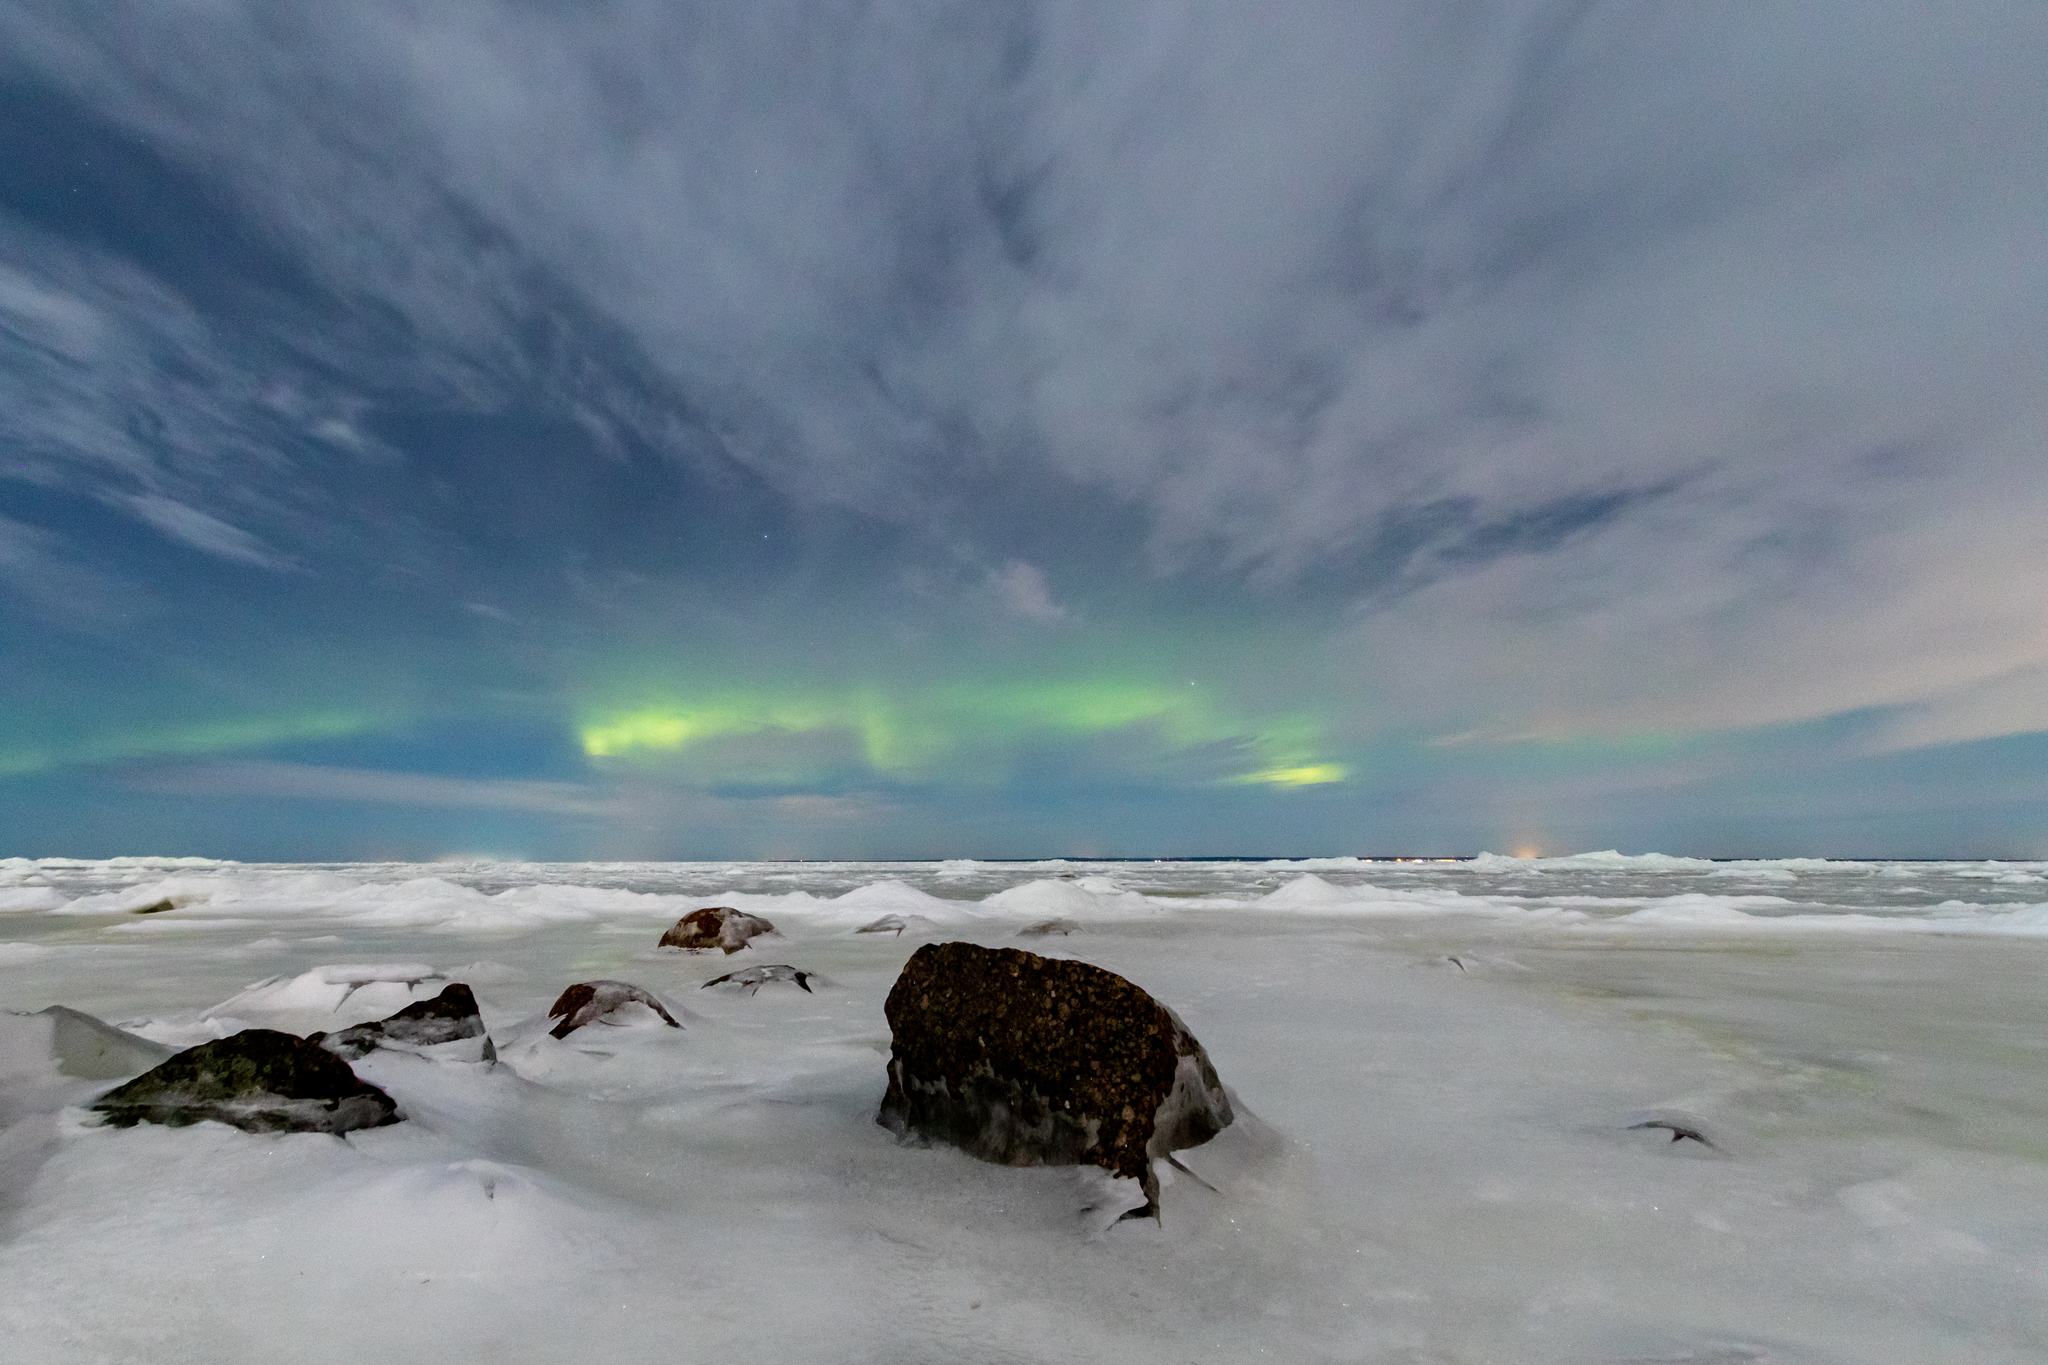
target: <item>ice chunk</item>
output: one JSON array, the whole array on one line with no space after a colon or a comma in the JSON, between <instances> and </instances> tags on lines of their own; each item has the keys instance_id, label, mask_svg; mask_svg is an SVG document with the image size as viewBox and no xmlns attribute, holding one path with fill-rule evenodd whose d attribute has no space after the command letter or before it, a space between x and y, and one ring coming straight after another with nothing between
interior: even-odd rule
<instances>
[{"instance_id":1,"label":"ice chunk","mask_svg":"<svg viewBox=\"0 0 2048 1365\"><path fill-rule=\"evenodd\" d=\"M294 976L275 976L257 983L203 1012L201 1019L228 1018L247 1020L273 1018L294 1031L328 1030L383 1018L408 1005L437 995L446 979L433 968L420 962L377 964L344 964L316 967Z\"/></svg>"},{"instance_id":2,"label":"ice chunk","mask_svg":"<svg viewBox=\"0 0 2048 1365\"><path fill-rule=\"evenodd\" d=\"M172 1048L127 1032L80 1011L63 1006L51 1006L34 1014L0 1013L0 1078L55 1073L80 1079L101 1080L125 1079L151 1068L172 1055Z\"/></svg>"}]
</instances>

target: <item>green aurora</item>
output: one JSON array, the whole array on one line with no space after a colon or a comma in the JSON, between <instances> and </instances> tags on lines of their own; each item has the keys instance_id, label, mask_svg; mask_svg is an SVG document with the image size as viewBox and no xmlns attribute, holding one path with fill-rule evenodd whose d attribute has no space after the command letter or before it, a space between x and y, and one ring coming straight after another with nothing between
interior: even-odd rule
<instances>
[{"instance_id":1,"label":"green aurora","mask_svg":"<svg viewBox=\"0 0 2048 1365\"><path fill-rule=\"evenodd\" d=\"M1243 769L1212 779L1228 783L1303 786L1343 781L1348 767L1322 755L1322 726L1301 713L1253 720L1230 714L1194 683L1180 687L1114 678L1088 678L1026 683L954 684L892 689L878 684L835 691L818 688L740 691L591 706L578 719L583 752L601 762L671 758L683 760L713 741L737 736L846 734L852 736L866 765L876 774L899 779L995 780L1002 756L1044 741L1069 741L1144 728L1170 753L1221 746L1252 760Z\"/></svg>"}]
</instances>

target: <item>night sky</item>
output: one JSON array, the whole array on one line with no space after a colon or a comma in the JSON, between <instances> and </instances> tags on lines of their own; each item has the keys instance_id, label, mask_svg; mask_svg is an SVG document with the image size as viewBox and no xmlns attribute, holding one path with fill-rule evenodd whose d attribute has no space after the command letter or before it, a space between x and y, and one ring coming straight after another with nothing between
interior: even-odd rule
<instances>
[{"instance_id":1,"label":"night sky","mask_svg":"<svg viewBox=\"0 0 2048 1365\"><path fill-rule=\"evenodd\" d=\"M188 854L252 859L905 857L1650 851L1706 855L2048 855L2048 8L2032 3L941 3L451 0L314 4L8 0L0 32L0 855Z\"/></svg>"}]
</instances>

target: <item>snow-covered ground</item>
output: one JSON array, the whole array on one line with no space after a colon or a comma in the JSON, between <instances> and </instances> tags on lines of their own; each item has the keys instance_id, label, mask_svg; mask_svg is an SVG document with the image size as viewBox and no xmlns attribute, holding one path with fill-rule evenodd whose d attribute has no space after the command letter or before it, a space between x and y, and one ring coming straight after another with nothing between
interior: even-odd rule
<instances>
[{"instance_id":1,"label":"snow-covered ground","mask_svg":"<svg viewBox=\"0 0 2048 1365\"><path fill-rule=\"evenodd\" d=\"M375 1051L354 1066L402 1104L407 1122L339 1137L95 1125L80 1106L111 1083L64 1078L47 1059L47 1021L0 1015L0 1361L489 1361L1152 1362L2040 1362L2048 1349L2048 864L1703 863L1598 855L1457 863L434 864L278 867L164 859L0 861L0 1007L70 1006L175 1047L261 1025L306 1033L379 1017L456 979L475 988L501 1064ZM881 1002L917 944L951 937L1078 957L1124 974L1177 1010L1208 1050L1246 1117L1185 1162L1207 1182L1168 1180L1161 1221L1101 1226L1079 1172L990 1167L949 1150L902 1147L873 1122L889 1043ZM626 979L653 991L679 1018L547 1037L545 1008L572 981ZM684 912L717 903L768 917L780 930L732 958L658 951L655 940ZM813 993L773 981L754 994L698 986L729 969L768 962L804 969ZM1074 934L1017 940L1021 926L1073 919ZM909 925L900 936L854 932L888 914Z\"/></svg>"}]
</instances>

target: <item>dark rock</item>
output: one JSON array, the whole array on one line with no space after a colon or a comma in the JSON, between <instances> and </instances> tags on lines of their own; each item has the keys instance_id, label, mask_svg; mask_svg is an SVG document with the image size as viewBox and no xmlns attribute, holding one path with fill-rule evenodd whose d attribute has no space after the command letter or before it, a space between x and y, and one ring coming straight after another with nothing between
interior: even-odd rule
<instances>
[{"instance_id":1,"label":"dark rock","mask_svg":"<svg viewBox=\"0 0 2048 1365\"><path fill-rule=\"evenodd\" d=\"M748 946L746 941L756 935L775 932L772 923L761 917L749 915L730 907L710 907L690 912L661 937L659 946L680 948L694 952L720 947L728 955Z\"/></svg>"},{"instance_id":2,"label":"dark rock","mask_svg":"<svg viewBox=\"0 0 2048 1365\"><path fill-rule=\"evenodd\" d=\"M168 897L135 909L131 912L138 915L146 915L167 912L177 908L174 902Z\"/></svg>"},{"instance_id":3,"label":"dark rock","mask_svg":"<svg viewBox=\"0 0 2048 1365\"><path fill-rule=\"evenodd\" d=\"M284 1131L343 1132L398 1122L397 1106L387 1093L357 1077L346 1062L314 1042L274 1030L252 1029L180 1052L144 1074L106 1094L92 1106L118 1128L145 1121L180 1127L211 1118L254 1133Z\"/></svg>"},{"instance_id":4,"label":"dark rock","mask_svg":"<svg viewBox=\"0 0 2048 1365\"><path fill-rule=\"evenodd\" d=\"M889 1084L876 1120L902 1138L944 1141L987 1161L1017 1166L1086 1164L1141 1181L1147 1204L1125 1216L1158 1213L1153 1160L1209 1140L1234 1120L1231 1105L1203 1049L1173 1012L1123 977L1089 964L957 942L924 945L908 961L884 1005L893 1036Z\"/></svg>"},{"instance_id":5,"label":"dark rock","mask_svg":"<svg viewBox=\"0 0 2048 1365\"><path fill-rule=\"evenodd\" d=\"M482 1038L480 1061L495 1061L495 1048L482 1022L476 999L467 984L451 983L434 999L412 1003L386 1019L357 1025L328 1034L315 1034L307 1038L341 1057L354 1061L378 1046L427 1047L470 1038Z\"/></svg>"},{"instance_id":6,"label":"dark rock","mask_svg":"<svg viewBox=\"0 0 2048 1365\"><path fill-rule=\"evenodd\" d=\"M614 980L600 980L572 985L566 989L549 1010L549 1017L561 1020L550 1032L552 1037L560 1039L576 1029L592 1023L610 1023L606 1016L628 1004L637 1002L651 1008L671 1027L682 1027L652 994L633 984Z\"/></svg>"},{"instance_id":7,"label":"dark rock","mask_svg":"<svg viewBox=\"0 0 2048 1365\"><path fill-rule=\"evenodd\" d=\"M713 986L726 985L745 989L749 995L757 993L761 985L771 981L793 983L807 993L812 993L808 981L812 974L784 964L774 964L746 968L702 983L701 989Z\"/></svg>"},{"instance_id":8,"label":"dark rock","mask_svg":"<svg viewBox=\"0 0 2048 1365\"><path fill-rule=\"evenodd\" d=\"M1696 1127L1671 1120L1651 1120L1630 1125L1631 1130L1665 1130L1670 1132L1672 1144L1688 1138L1712 1150L1716 1145Z\"/></svg>"},{"instance_id":9,"label":"dark rock","mask_svg":"<svg viewBox=\"0 0 2048 1365\"><path fill-rule=\"evenodd\" d=\"M1054 918L1026 925L1018 931L1018 936L1042 937L1057 934L1064 936L1078 931L1081 927L1076 921L1064 918Z\"/></svg>"}]
</instances>

